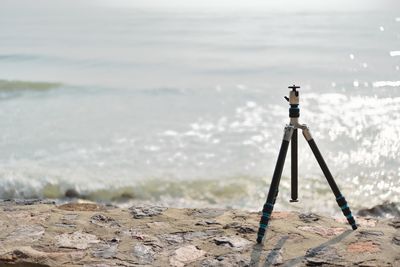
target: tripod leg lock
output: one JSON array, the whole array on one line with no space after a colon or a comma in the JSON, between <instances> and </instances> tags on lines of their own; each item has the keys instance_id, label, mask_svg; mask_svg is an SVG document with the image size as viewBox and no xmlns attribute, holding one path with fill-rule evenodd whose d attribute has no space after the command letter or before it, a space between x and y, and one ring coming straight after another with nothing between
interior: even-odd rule
<instances>
[{"instance_id":1,"label":"tripod leg lock","mask_svg":"<svg viewBox=\"0 0 400 267\"><path fill-rule=\"evenodd\" d=\"M271 218L271 214L273 209L273 204L267 202L263 207L262 214L260 222L259 227L257 238L257 242L260 243L261 243L263 237L264 237L266 230L268 226L269 220Z\"/></svg>"},{"instance_id":2,"label":"tripod leg lock","mask_svg":"<svg viewBox=\"0 0 400 267\"><path fill-rule=\"evenodd\" d=\"M337 203L340 207L341 208L343 213L347 219L353 230L357 230L357 226L355 220L349 207L345 198L341 195L340 196L336 198Z\"/></svg>"}]
</instances>

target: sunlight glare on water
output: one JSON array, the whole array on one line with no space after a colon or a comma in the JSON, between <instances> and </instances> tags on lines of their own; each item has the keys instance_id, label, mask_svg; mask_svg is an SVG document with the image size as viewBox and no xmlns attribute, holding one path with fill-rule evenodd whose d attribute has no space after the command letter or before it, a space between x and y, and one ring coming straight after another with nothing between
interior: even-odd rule
<instances>
[{"instance_id":1,"label":"sunlight glare on water","mask_svg":"<svg viewBox=\"0 0 400 267\"><path fill-rule=\"evenodd\" d=\"M272 9L212 8L160 8L132 5L98 5L99 1L79 2L61 1L60 7L50 1L44 6L26 0L24 9L10 0L0 8L0 198L25 197L63 197L67 189L73 188L89 199L121 203L126 200L156 202L166 205L232 207L256 210L262 205L273 171L284 127L288 123L287 86L295 83L301 86L301 122L308 124L317 143L340 187L354 210L388 201L400 202L400 142L399 15L394 6L351 4L348 10L332 4L334 11L318 3L310 11L298 4L288 10L280 8L278 4ZM299 144L299 206L289 206L290 178L289 157L283 174L278 207L333 213L338 212L333 196L306 142L300 139Z\"/></svg>"}]
</instances>

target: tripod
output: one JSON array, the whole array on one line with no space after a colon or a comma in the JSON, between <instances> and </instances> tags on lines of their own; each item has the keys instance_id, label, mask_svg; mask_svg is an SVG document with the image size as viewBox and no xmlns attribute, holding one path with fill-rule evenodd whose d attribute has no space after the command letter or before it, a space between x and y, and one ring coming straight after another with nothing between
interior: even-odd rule
<instances>
[{"instance_id":1,"label":"tripod","mask_svg":"<svg viewBox=\"0 0 400 267\"><path fill-rule=\"evenodd\" d=\"M356 222L344 197L341 193L326 164L316 144L311 135L308 127L304 124L299 124L298 120L300 115L299 102L299 92L296 90L301 87L293 85L287 88L293 89L289 93L289 97L284 96L290 105L289 112L290 122L284 129L284 134L273 176L266 202L263 207L257 238L257 243L261 243L265 234L278 193L278 190L284 164L290 141L291 141L291 198L290 202L297 202L298 194L298 153L297 143L298 139L297 130L301 129L303 134L320 166L326 178L328 183L336 198L336 201L354 231L357 229Z\"/></svg>"}]
</instances>

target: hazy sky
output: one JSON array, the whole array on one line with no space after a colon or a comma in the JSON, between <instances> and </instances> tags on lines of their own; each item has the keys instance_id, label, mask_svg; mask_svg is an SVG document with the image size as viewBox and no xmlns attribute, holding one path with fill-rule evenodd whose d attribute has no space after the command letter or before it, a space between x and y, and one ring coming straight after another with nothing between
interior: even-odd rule
<instances>
[{"instance_id":1,"label":"hazy sky","mask_svg":"<svg viewBox=\"0 0 400 267\"><path fill-rule=\"evenodd\" d=\"M105 5L117 7L174 7L179 8L186 7L201 8L205 7L216 8L220 7L227 8L262 8L283 11L322 11L320 10L332 11L336 10L341 11L350 11L389 8L400 7L399 0L316 0L304 0L300 1L296 0L219 0L111 0L91 0L95 3L99 3Z\"/></svg>"},{"instance_id":2,"label":"hazy sky","mask_svg":"<svg viewBox=\"0 0 400 267\"><path fill-rule=\"evenodd\" d=\"M79 0L79 7L88 6L100 6L120 8L170 8L179 10L184 8L205 9L221 9L225 10L236 9L250 9L274 11L303 12L340 11L344 12L348 11L352 12L356 11L377 10L400 10L400 0L300 0L210 0ZM68 0L0 0L0 7L15 7L22 8L26 7L33 8L41 8L74 7L74 1Z\"/></svg>"}]
</instances>

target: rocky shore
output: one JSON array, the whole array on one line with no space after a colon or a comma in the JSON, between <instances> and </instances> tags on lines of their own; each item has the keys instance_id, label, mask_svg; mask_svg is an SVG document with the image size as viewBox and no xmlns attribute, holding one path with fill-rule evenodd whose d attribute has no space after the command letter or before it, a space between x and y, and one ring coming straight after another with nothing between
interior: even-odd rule
<instances>
[{"instance_id":1,"label":"rocky shore","mask_svg":"<svg viewBox=\"0 0 400 267\"><path fill-rule=\"evenodd\" d=\"M301 214L294 212L274 212L264 244L259 246L255 243L259 214L237 210L191 209L178 209L153 206L135 206L125 209L91 203L71 203L60 205L47 201L2 201L0 205L0 266L139 266L301 266L400 266L400 219L380 219L365 217L356 217L360 229L352 231L345 221L321 216L316 214Z\"/></svg>"}]
</instances>

